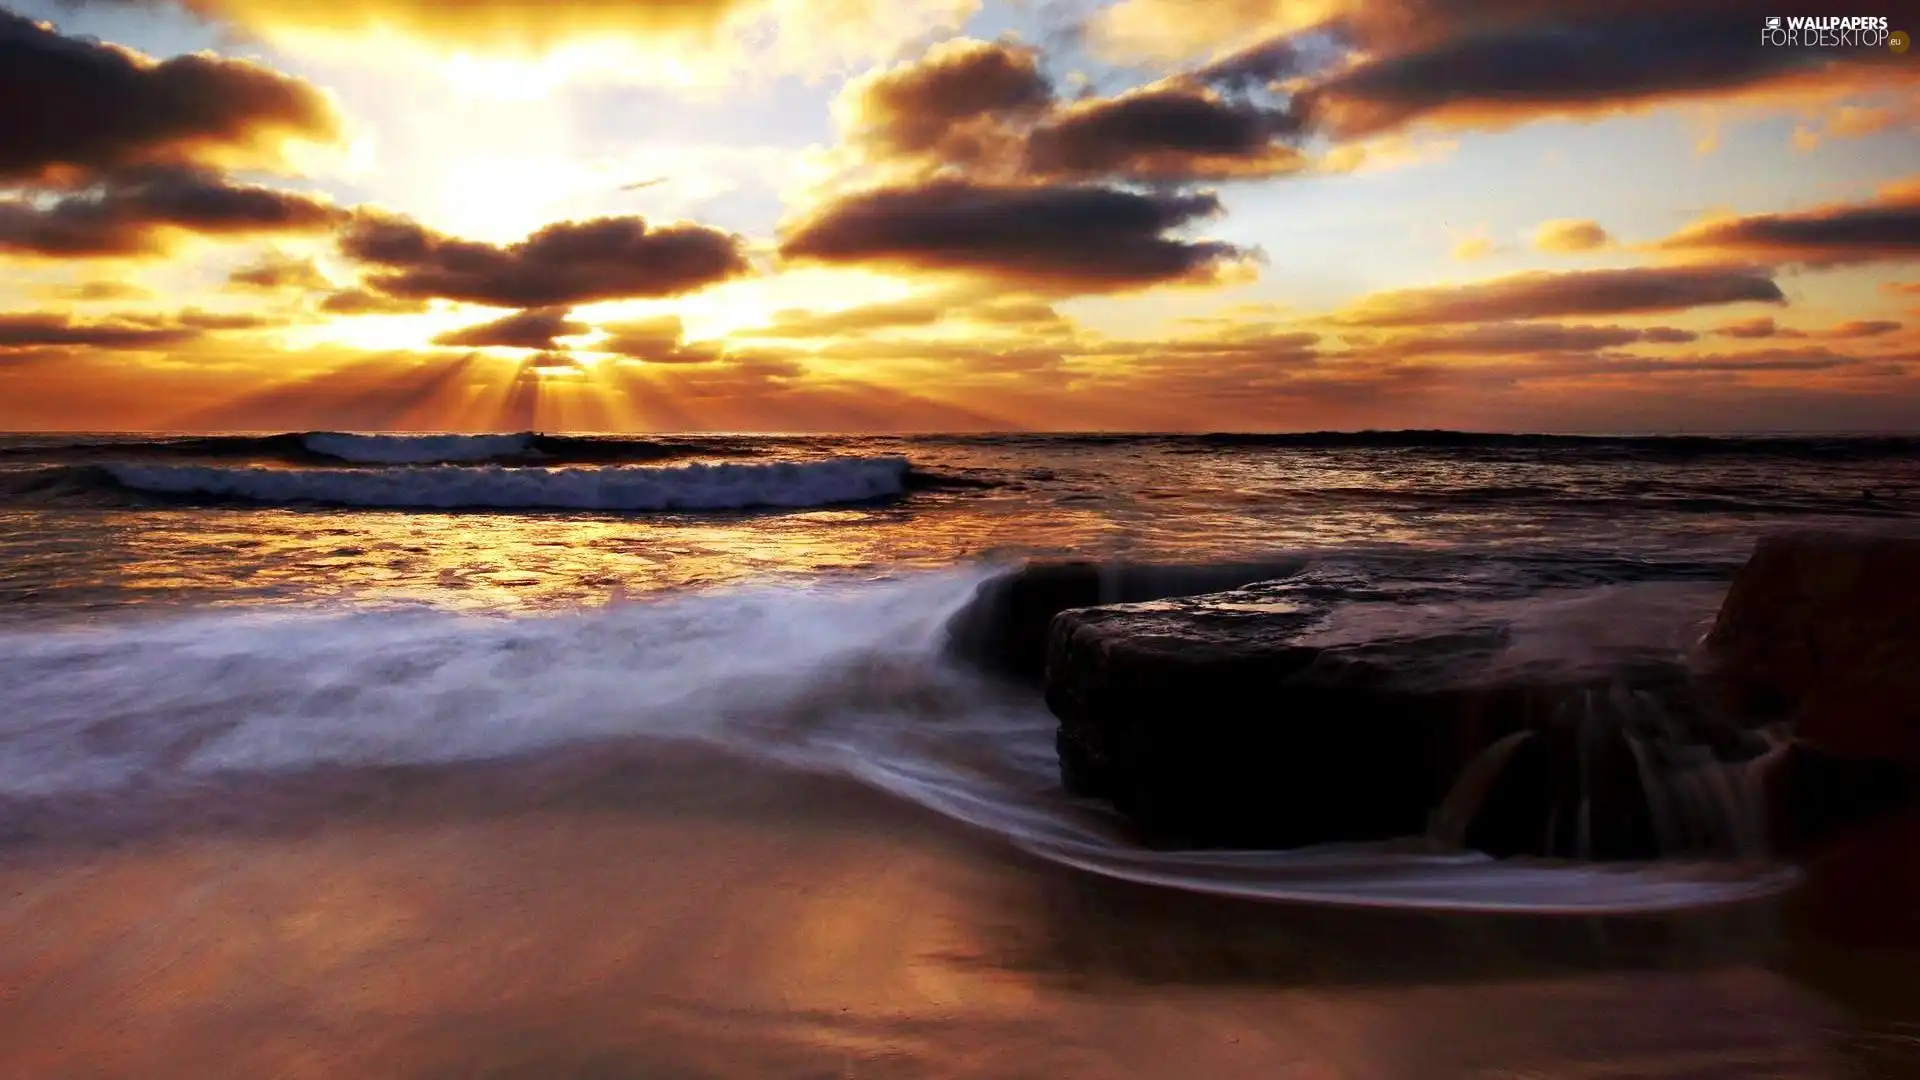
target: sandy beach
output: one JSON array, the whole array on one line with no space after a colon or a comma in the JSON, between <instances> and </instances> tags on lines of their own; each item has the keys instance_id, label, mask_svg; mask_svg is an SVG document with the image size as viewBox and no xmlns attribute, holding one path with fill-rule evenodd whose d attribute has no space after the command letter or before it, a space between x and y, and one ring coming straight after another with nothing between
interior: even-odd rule
<instances>
[{"instance_id":1,"label":"sandy beach","mask_svg":"<svg viewBox=\"0 0 1920 1080\"><path fill-rule=\"evenodd\" d=\"M1805 899L1672 921L1462 919L1223 902L1110 882L1032 861L993 841L839 781L778 775L689 751L638 762L484 771L422 785L399 778L382 790L272 805L232 806L171 829L16 840L0 862L0 1075L26 1077L698 1078L741 1077L1833 1077L1920 1075L1912 951L1799 941Z\"/></svg>"}]
</instances>

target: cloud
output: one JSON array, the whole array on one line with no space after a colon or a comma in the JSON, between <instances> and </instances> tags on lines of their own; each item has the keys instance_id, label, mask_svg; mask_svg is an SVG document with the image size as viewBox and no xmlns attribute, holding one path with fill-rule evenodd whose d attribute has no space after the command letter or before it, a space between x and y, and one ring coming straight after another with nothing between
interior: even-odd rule
<instances>
[{"instance_id":1,"label":"cloud","mask_svg":"<svg viewBox=\"0 0 1920 1080\"><path fill-rule=\"evenodd\" d=\"M1772 317L1756 317L1722 325L1716 328L1714 333L1720 336L1737 339L1757 339L1774 337L1782 332Z\"/></svg>"},{"instance_id":2,"label":"cloud","mask_svg":"<svg viewBox=\"0 0 1920 1080\"><path fill-rule=\"evenodd\" d=\"M1307 157L1286 141L1301 135L1303 117L1287 108L1231 99L1204 85L1174 82L1148 87L1109 98L1096 98L1064 106L1029 134L1025 166L1031 175L1051 177L1112 177L1150 181L1192 181L1276 176L1303 170Z\"/></svg>"},{"instance_id":3,"label":"cloud","mask_svg":"<svg viewBox=\"0 0 1920 1080\"><path fill-rule=\"evenodd\" d=\"M345 212L318 197L234 181L200 171L142 170L49 201L24 197L0 199L0 254L55 259L164 256L181 236L192 235L227 238L325 232L344 220Z\"/></svg>"},{"instance_id":4,"label":"cloud","mask_svg":"<svg viewBox=\"0 0 1920 1080\"><path fill-rule=\"evenodd\" d=\"M746 273L749 268L739 236L687 222L654 228L637 216L610 217L548 225L520 241L504 246L446 236L399 216L362 212L340 237L341 252L366 267L365 286L385 296L418 300L440 298L497 307L541 308L629 298L652 298L679 295Z\"/></svg>"},{"instance_id":5,"label":"cloud","mask_svg":"<svg viewBox=\"0 0 1920 1080\"><path fill-rule=\"evenodd\" d=\"M1182 62L1212 50L1239 49L1238 55L1273 58L1271 69L1296 80L1300 103L1315 116L1317 128L1340 139L1360 138L1419 123L1492 129L1549 117L1592 117L1682 101L1880 90L1913 74L1884 48L1768 48L1757 41L1763 10L1740 0L1313 0L1124 0L1091 18L1089 39L1114 59Z\"/></svg>"},{"instance_id":6,"label":"cloud","mask_svg":"<svg viewBox=\"0 0 1920 1080\"><path fill-rule=\"evenodd\" d=\"M1016 326L1031 331L1065 324L1058 312L1050 305L1036 301L1011 300L982 302L961 296L946 295L861 305L823 312L796 309L777 310L767 325L732 331L730 338L770 338L788 340L857 336L880 330L929 327L951 321L1003 326Z\"/></svg>"},{"instance_id":7,"label":"cloud","mask_svg":"<svg viewBox=\"0 0 1920 1080\"><path fill-rule=\"evenodd\" d=\"M1144 193L1096 186L1020 187L943 180L920 185L884 187L842 196L819 207L786 231L779 249L786 259L837 264L858 264L979 277L1048 293L1113 292L1171 283L1211 281L1252 256L1246 251L1221 242L1181 240L1168 233L1220 213L1220 204L1212 194Z\"/></svg>"},{"instance_id":8,"label":"cloud","mask_svg":"<svg viewBox=\"0 0 1920 1080\"><path fill-rule=\"evenodd\" d=\"M72 303L89 303L116 302L151 299L155 294L150 289L127 282L108 280L100 280L73 284L45 285L36 287L31 291L37 298Z\"/></svg>"},{"instance_id":9,"label":"cloud","mask_svg":"<svg viewBox=\"0 0 1920 1080\"><path fill-rule=\"evenodd\" d=\"M387 296L361 288L352 288L333 292L324 297L318 306L322 313L349 316L370 315L416 314L427 311L430 305L427 300Z\"/></svg>"},{"instance_id":10,"label":"cloud","mask_svg":"<svg viewBox=\"0 0 1920 1080\"><path fill-rule=\"evenodd\" d=\"M1783 373L1828 371L1861 365L1861 358L1817 347L1793 349L1764 349L1728 354L1697 353L1670 358L1660 358L1610 354L1581 358L1553 359L1528 367L1522 374L1530 378L1550 377L1635 376L1714 373Z\"/></svg>"},{"instance_id":11,"label":"cloud","mask_svg":"<svg viewBox=\"0 0 1920 1080\"><path fill-rule=\"evenodd\" d=\"M1903 324L1893 320L1850 320L1818 331L1779 326L1771 317L1761 317L1722 325L1714 331L1717 335L1728 338L1749 340L1770 338L1795 339L1856 340L1883 336L1897 332L1903 328Z\"/></svg>"},{"instance_id":12,"label":"cloud","mask_svg":"<svg viewBox=\"0 0 1920 1080\"><path fill-rule=\"evenodd\" d=\"M1635 328L1616 326L1587 326L1550 323L1492 323L1449 330L1446 334L1393 339L1359 350L1368 357L1401 359L1433 355L1501 356L1593 351L1633 344L1681 344L1697 340L1696 333L1669 327Z\"/></svg>"},{"instance_id":13,"label":"cloud","mask_svg":"<svg viewBox=\"0 0 1920 1080\"><path fill-rule=\"evenodd\" d=\"M1257 101L1247 93L1224 94L1222 88L1244 88L1260 63L1249 59L1141 87L1115 96L1062 100L1041 68L1038 52L1017 42L962 39L934 45L922 57L854 79L836 101L835 111L847 141L866 161L896 178L965 177L980 181L1105 180L1169 183L1275 176L1303 170L1308 160L1292 143L1302 134L1302 118L1282 103Z\"/></svg>"},{"instance_id":14,"label":"cloud","mask_svg":"<svg viewBox=\"0 0 1920 1080\"><path fill-rule=\"evenodd\" d=\"M1466 237L1458 241L1451 250L1451 256L1455 261L1468 262L1487 258L1497 253L1497 247L1491 239L1482 235Z\"/></svg>"},{"instance_id":15,"label":"cloud","mask_svg":"<svg viewBox=\"0 0 1920 1080\"><path fill-rule=\"evenodd\" d=\"M1054 90L1040 70L1037 51L1015 43L959 39L934 45L919 59L868 73L850 81L834 105L849 141L880 157L924 158L934 162L976 163L1002 152L1009 137L1001 125L1017 118L1033 118L1053 107Z\"/></svg>"},{"instance_id":16,"label":"cloud","mask_svg":"<svg viewBox=\"0 0 1920 1080\"><path fill-rule=\"evenodd\" d=\"M668 315L651 319L605 324L599 328L608 334L604 340L586 347L587 351L611 354L650 364L692 365L713 363L721 359L724 352L717 344L707 342L690 344L685 341L684 322L677 316Z\"/></svg>"},{"instance_id":17,"label":"cloud","mask_svg":"<svg viewBox=\"0 0 1920 1080\"><path fill-rule=\"evenodd\" d=\"M1525 273L1468 285L1431 287L1376 294L1336 314L1333 321L1360 326L1406 326L1581 316L1652 313L1747 302L1785 304L1785 297L1769 273L1757 269L1709 267L1647 268L1556 273Z\"/></svg>"},{"instance_id":18,"label":"cloud","mask_svg":"<svg viewBox=\"0 0 1920 1080\"><path fill-rule=\"evenodd\" d=\"M121 314L93 320L77 320L65 313L39 312L0 314L0 356L27 350L54 348L145 351L165 349L193 342L210 332L257 328L266 322L257 316L213 314L190 309L176 314Z\"/></svg>"},{"instance_id":19,"label":"cloud","mask_svg":"<svg viewBox=\"0 0 1920 1080\"><path fill-rule=\"evenodd\" d=\"M1688 256L1741 259L1781 265L1799 265L1822 268L1870 263L1920 260L1920 181L1910 180L1884 187L1876 199L1862 203L1830 204L1805 211L1718 217L1696 222L1655 245L1658 250Z\"/></svg>"},{"instance_id":20,"label":"cloud","mask_svg":"<svg viewBox=\"0 0 1920 1080\"><path fill-rule=\"evenodd\" d=\"M433 344L443 346L478 347L500 347L545 350L557 350L556 338L588 334L592 328L586 323L570 320L567 308L544 308L517 312L495 320L461 328L441 334L432 339Z\"/></svg>"},{"instance_id":21,"label":"cloud","mask_svg":"<svg viewBox=\"0 0 1920 1080\"><path fill-rule=\"evenodd\" d=\"M287 140L332 141L339 137L338 121L325 96L310 84L251 62L198 53L160 61L120 46L62 35L0 7L0 121L0 182L65 184L92 175L143 166L230 168L276 168L285 165L283 149Z\"/></svg>"},{"instance_id":22,"label":"cloud","mask_svg":"<svg viewBox=\"0 0 1920 1080\"><path fill-rule=\"evenodd\" d=\"M1599 250L1612 245L1612 238L1598 223L1591 220L1567 219L1555 219L1543 223L1536 230L1534 240L1536 248L1541 251L1559 253L1579 253Z\"/></svg>"},{"instance_id":23,"label":"cloud","mask_svg":"<svg viewBox=\"0 0 1920 1080\"><path fill-rule=\"evenodd\" d=\"M235 288L265 291L323 291L332 289L332 284L320 270L312 258L295 258L276 253L269 253L254 262L233 271L228 278L228 285Z\"/></svg>"}]
</instances>

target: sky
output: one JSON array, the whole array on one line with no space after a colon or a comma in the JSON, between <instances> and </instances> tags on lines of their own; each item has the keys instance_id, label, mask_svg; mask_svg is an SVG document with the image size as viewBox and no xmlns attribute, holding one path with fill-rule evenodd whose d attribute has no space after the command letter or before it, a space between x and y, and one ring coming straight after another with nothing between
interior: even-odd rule
<instances>
[{"instance_id":1,"label":"sky","mask_svg":"<svg viewBox=\"0 0 1920 1080\"><path fill-rule=\"evenodd\" d=\"M0 431L1275 431L1434 428L1571 432L1920 431L1920 53L1904 50L1899 5L1727 0L346 0L35 0L0 4ZM1803 15L1841 18L1820 32L1790 25Z\"/></svg>"}]
</instances>

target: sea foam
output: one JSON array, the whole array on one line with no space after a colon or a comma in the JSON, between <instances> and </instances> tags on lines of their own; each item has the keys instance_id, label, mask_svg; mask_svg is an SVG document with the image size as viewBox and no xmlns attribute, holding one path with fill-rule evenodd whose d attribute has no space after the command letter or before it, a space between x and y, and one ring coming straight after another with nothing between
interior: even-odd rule
<instances>
[{"instance_id":1,"label":"sea foam","mask_svg":"<svg viewBox=\"0 0 1920 1080\"><path fill-rule=\"evenodd\" d=\"M1052 862L1145 884L1254 899L1431 909L1611 912L1680 908L1767 895L1793 880L1779 869L1663 864L1642 867L1499 862L1471 853L1423 853L1370 844L1271 852L1147 850L1134 844L1107 811L1066 797L1057 784L1052 718L1040 701L944 661L943 623L970 596L985 570L902 575L893 581L704 591L554 615L501 618L430 609L217 611L74 630L0 629L0 807L97 805L101 798L139 800L231 781L269 784L327 770L367 772L537 760L544 754L615 745L644 756L650 746L695 743L778 768L846 776L991 834Z\"/></svg>"}]
</instances>

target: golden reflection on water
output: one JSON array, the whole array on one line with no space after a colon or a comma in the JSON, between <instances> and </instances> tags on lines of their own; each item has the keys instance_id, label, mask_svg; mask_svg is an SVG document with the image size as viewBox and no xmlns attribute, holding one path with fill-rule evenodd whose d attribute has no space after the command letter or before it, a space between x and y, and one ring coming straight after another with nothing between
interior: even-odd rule
<instances>
[{"instance_id":1,"label":"golden reflection on water","mask_svg":"<svg viewBox=\"0 0 1920 1080\"><path fill-rule=\"evenodd\" d=\"M1309 1077L1393 1080L1510 1077L1850 1077L1844 1018L1836 1006L1763 966L1738 928L1678 933L1656 951L1597 945L1591 926L1529 929L1209 902L1040 868L832 783L769 785L692 766L622 777L609 792L516 811L489 812L484 789L403 796L388 809L273 835L213 832L110 846L12 850L0 862L0 1074L9 1077L503 1078L1020 1077Z\"/></svg>"}]
</instances>

